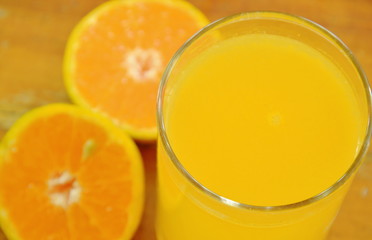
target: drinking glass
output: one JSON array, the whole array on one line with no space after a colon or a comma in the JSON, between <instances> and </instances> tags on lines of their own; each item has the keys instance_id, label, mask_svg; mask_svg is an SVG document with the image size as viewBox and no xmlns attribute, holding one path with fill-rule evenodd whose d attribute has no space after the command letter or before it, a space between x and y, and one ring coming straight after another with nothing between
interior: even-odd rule
<instances>
[{"instance_id":1,"label":"drinking glass","mask_svg":"<svg viewBox=\"0 0 372 240\"><path fill-rule=\"evenodd\" d=\"M157 106L157 114L159 134L158 147L158 187L156 229L158 240L196 240L200 239L209 240L247 239L254 240L272 239L279 240L320 240L326 238L327 232L336 216L345 195L357 170L360 165L368 147L371 130L370 124L371 102L370 88L366 76L352 53L342 41L326 29L315 23L304 18L276 12L250 12L227 17L210 24L196 34L182 46L169 63L160 85ZM297 40L321 52L340 68L347 78L352 89L363 119L364 139L354 160L349 168L333 185L316 195L298 202L277 206L257 206L238 202L219 195L209 189L192 176L177 157L182 158L174 153L167 134L167 117L173 91L179 80L180 73L201 53L227 39L257 33L263 33L287 37ZM244 184L237 182L239 186L244 192Z\"/></svg>"}]
</instances>

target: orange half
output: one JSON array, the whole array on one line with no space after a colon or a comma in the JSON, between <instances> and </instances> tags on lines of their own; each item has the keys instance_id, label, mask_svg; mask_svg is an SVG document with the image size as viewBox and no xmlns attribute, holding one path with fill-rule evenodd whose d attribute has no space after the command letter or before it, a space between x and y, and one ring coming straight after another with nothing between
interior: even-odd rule
<instances>
[{"instance_id":1,"label":"orange half","mask_svg":"<svg viewBox=\"0 0 372 240\"><path fill-rule=\"evenodd\" d=\"M38 240L43 239L66 240L73 240L92 239L99 240L130 239L138 226L143 207L144 197L144 175L140 154L134 142L125 134L108 120L75 106L64 104L53 104L32 111L21 118L5 136L0 146L0 225L9 239Z\"/></svg>"},{"instance_id":2,"label":"orange half","mask_svg":"<svg viewBox=\"0 0 372 240\"><path fill-rule=\"evenodd\" d=\"M181 45L208 22L202 13L190 4L184 1L158 0L117 0L104 3L90 13L75 27L68 41L64 61L64 76L67 89L73 101L79 105L93 110L108 117L125 130L136 140L151 141L156 139L156 103L157 89L162 75L168 62Z\"/></svg>"}]
</instances>

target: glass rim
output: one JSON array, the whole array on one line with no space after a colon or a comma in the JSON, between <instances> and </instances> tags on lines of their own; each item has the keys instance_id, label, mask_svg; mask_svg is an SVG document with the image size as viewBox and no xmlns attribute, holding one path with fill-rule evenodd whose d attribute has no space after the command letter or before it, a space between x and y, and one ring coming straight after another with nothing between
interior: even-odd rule
<instances>
[{"instance_id":1,"label":"glass rim","mask_svg":"<svg viewBox=\"0 0 372 240\"><path fill-rule=\"evenodd\" d=\"M372 134L371 121L371 89L367 77L359 63L350 50L337 36L322 26L306 18L290 14L272 11L254 11L250 12L244 12L221 18L211 23L204 27L196 33L183 44L173 56L167 66L163 74L158 90L156 112L158 133L167 155L171 160L173 164L176 168L191 184L209 197L219 202L229 206L244 209L252 210L269 211L293 209L308 205L316 202L328 196L342 186L358 168L362 162L363 158L367 151L369 146L369 140ZM345 173L334 183L329 187L316 195L301 201L293 203L281 205L270 206L252 205L236 201L219 195L202 184L190 174L178 159L172 148L166 132L163 115L163 94L170 74L173 68L183 53L191 44L213 28L236 18L241 18L245 20L254 19L268 19L287 20L296 21L303 26L308 25L314 28L323 36L328 37L345 53L356 69L362 81L366 97L368 112L368 118L366 130L362 145L353 162Z\"/></svg>"}]
</instances>

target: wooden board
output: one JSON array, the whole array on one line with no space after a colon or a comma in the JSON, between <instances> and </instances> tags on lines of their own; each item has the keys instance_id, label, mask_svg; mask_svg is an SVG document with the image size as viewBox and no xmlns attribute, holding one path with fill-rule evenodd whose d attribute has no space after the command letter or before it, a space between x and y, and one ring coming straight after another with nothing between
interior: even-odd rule
<instances>
[{"instance_id":1,"label":"wooden board","mask_svg":"<svg viewBox=\"0 0 372 240\"><path fill-rule=\"evenodd\" d=\"M37 1L28 0L0 0L0 137L22 113L37 106L52 102L67 102L68 98L63 88L61 68L63 52L68 35L75 24L88 12L103 1L97 0L64 1L60 0ZM303 16L321 24L339 36L349 46L361 63L368 76L372 76L372 1L366 0L319 0L309 1L287 0L262 0L258 1L238 0L191 0L191 2L203 11L212 21L225 16L244 11L270 10L290 13ZM330 232L329 240L367 240L372 238L372 153L361 168L355 179L350 192L347 196L336 221ZM146 169L147 197L146 208L142 222L134 238L136 240L155 240L153 224L155 195L156 153L155 145L144 145L140 147L143 156ZM0 234L0 240L6 239Z\"/></svg>"}]
</instances>

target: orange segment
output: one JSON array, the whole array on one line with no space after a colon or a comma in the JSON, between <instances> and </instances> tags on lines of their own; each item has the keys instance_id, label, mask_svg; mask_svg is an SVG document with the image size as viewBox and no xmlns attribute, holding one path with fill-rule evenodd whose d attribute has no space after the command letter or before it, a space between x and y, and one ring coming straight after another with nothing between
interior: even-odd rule
<instances>
[{"instance_id":1,"label":"orange segment","mask_svg":"<svg viewBox=\"0 0 372 240\"><path fill-rule=\"evenodd\" d=\"M0 223L9 239L25 239L29 240L50 239L60 240L77 239L95 239L99 240L130 239L139 222L142 211L144 196L144 183L142 162L137 148L131 139L109 121L90 112L71 105L59 104L54 104L35 110L21 118L7 134L0 146Z\"/></svg>"},{"instance_id":2,"label":"orange segment","mask_svg":"<svg viewBox=\"0 0 372 240\"><path fill-rule=\"evenodd\" d=\"M208 23L206 18L193 6L183 1L155 0L121 0L106 2L86 16L77 26L72 33L67 46L64 64L64 72L67 89L74 102L85 107L90 108L110 118L124 129L133 137L139 140L156 140L156 121L155 106L158 86L163 72L169 60L179 47L190 37Z\"/></svg>"},{"instance_id":3,"label":"orange segment","mask_svg":"<svg viewBox=\"0 0 372 240\"><path fill-rule=\"evenodd\" d=\"M79 173L78 178L82 184L82 188L86 190L86 194L81 199L81 203L86 212L91 218L92 222L99 226L106 226L101 232L105 239L115 239L115 237L120 236L121 231L128 223L128 213L126 207L132 200L133 195L123 195L122 192L130 190L133 184L131 179L129 177L130 175L129 168L130 170L129 161L122 165L123 159L117 157L127 158L121 146L114 144L108 144L105 148L88 160ZM107 165L107 159L111 160L113 164ZM107 188L107 186L115 186L115 188ZM112 177L113 174L115 178Z\"/></svg>"},{"instance_id":4,"label":"orange segment","mask_svg":"<svg viewBox=\"0 0 372 240\"><path fill-rule=\"evenodd\" d=\"M90 219L90 216L84 211L80 205L76 204L70 207L68 217L68 222L70 231L74 233L71 237L70 239L73 240L90 239L99 240L103 240L102 234L101 233L98 228L98 226L94 225L93 224Z\"/></svg>"},{"instance_id":5,"label":"orange segment","mask_svg":"<svg viewBox=\"0 0 372 240\"><path fill-rule=\"evenodd\" d=\"M1 179L0 185L2 198L1 205L8 209L2 209L2 215L6 214L10 217L11 221L17 224L17 235L21 236L21 239L40 239L41 236L50 236L56 239L69 239L69 235L66 220L66 214L61 208L57 208L53 206L49 206L45 203L49 201L46 195L40 193L46 192L45 186L39 182L29 181L27 174L15 166L15 164L5 164L0 173ZM38 220L49 224L35 224ZM8 229L5 224L3 225L5 233Z\"/></svg>"}]
</instances>

